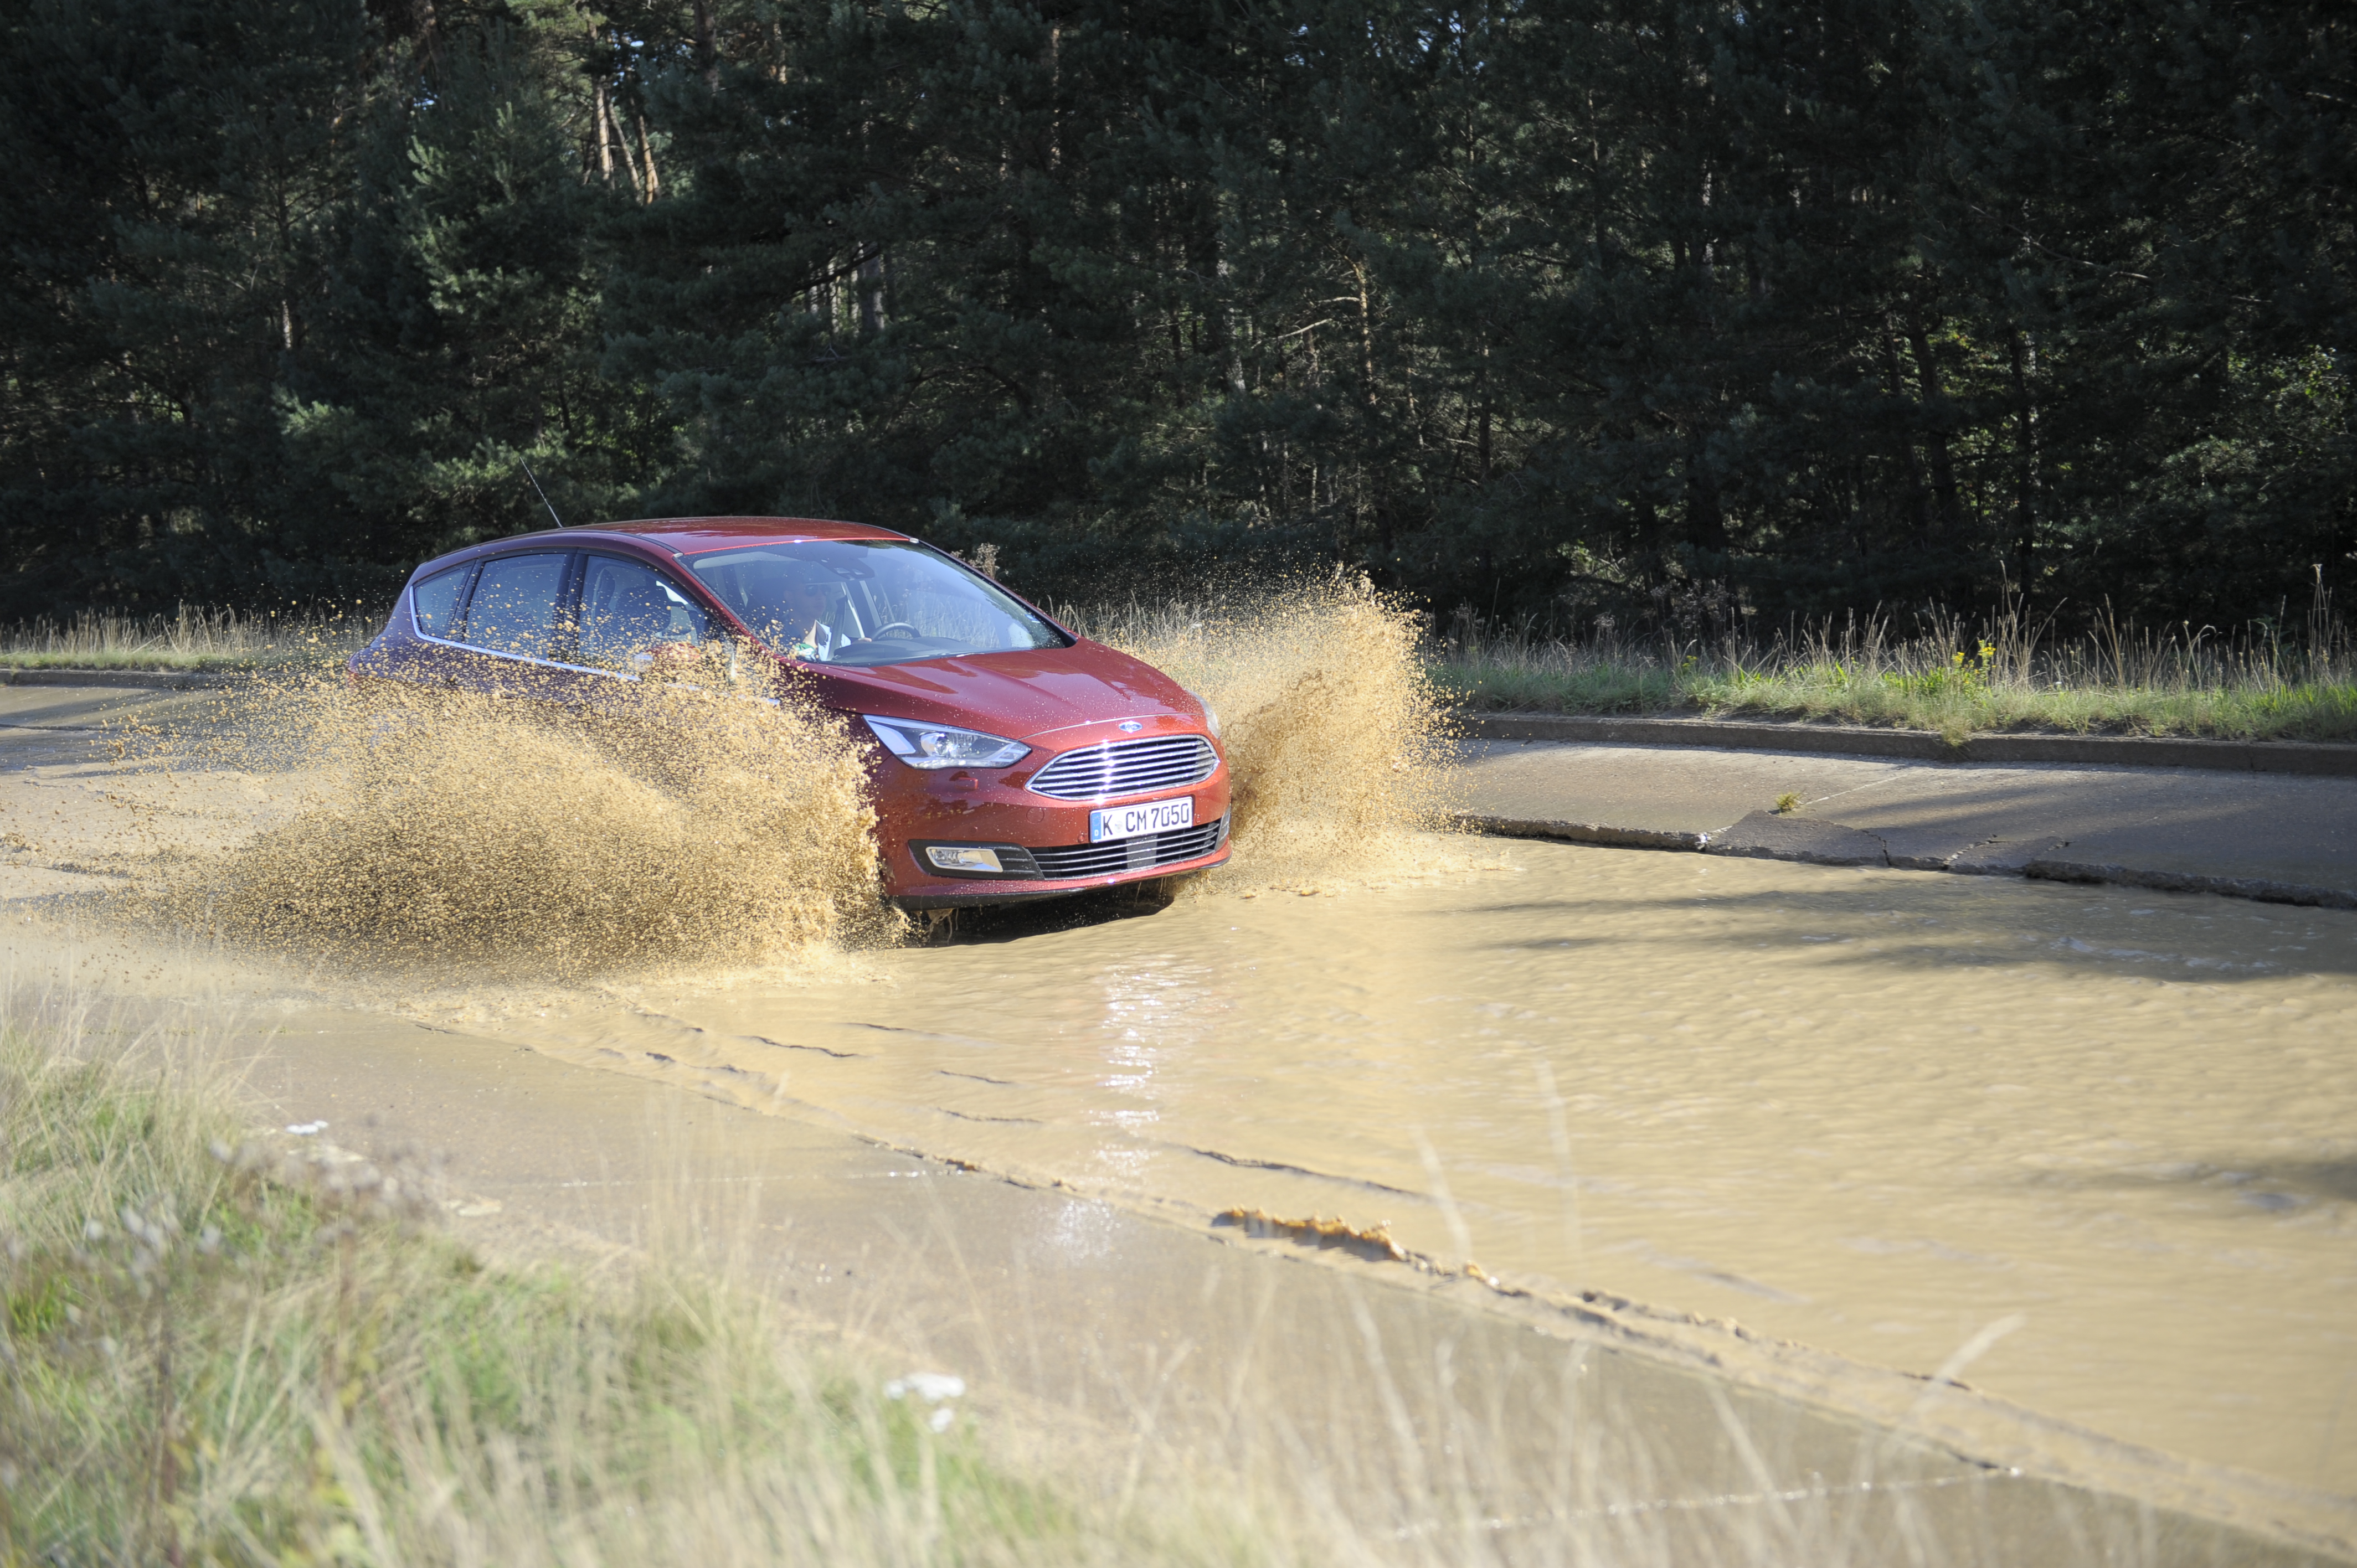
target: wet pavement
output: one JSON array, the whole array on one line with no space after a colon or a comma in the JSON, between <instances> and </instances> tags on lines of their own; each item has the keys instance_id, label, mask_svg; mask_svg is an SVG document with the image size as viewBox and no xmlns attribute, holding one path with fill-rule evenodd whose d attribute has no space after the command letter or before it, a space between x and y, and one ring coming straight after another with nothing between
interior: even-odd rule
<instances>
[{"instance_id":1,"label":"wet pavement","mask_svg":"<svg viewBox=\"0 0 2357 1568\"><path fill-rule=\"evenodd\" d=\"M1723 853L1926 870L2017 871L2042 860L2057 880L2133 881L2139 872L2161 886L2171 876L2250 883L2276 897L2357 906L2357 779L2312 778L2196 769L2040 765L1994 767L1762 752L1487 740L1462 746L1467 809L1531 836L1592 837L1580 828L1632 830Z\"/></svg>"}]
</instances>

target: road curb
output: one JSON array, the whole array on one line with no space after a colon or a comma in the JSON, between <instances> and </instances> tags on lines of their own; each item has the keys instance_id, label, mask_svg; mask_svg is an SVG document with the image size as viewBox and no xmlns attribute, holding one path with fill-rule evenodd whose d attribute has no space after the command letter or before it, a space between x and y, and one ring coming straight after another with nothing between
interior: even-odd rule
<instances>
[{"instance_id":1,"label":"road curb","mask_svg":"<svg viewBox=\"0 0 2357 1568\"><path fill-rule=\"evenodd\" d=\"M55 668L22 669L0 668L0 685L61 687L95 687L178 691L223 688L251 675L247 671L83 670Z\"/></svg>"},{"instance_id":2,"label":"road curb","mask_svg":"<svg viewBox=\"0 0 2357 1568\"><path fill-rule=\"evenodd\" d=\"M1456 725L1465 738L1782 751L1792 753L1895 758L1982 766L2029 763L2176 768L2357 779L2357 744L2061 735L1976 735L1954 745L1937 733L1857 725L1512 713L1457 715Z\"/></svg>"},{"instance_id":3,"label":"road curb","mask_svg":"<svg viewBox=\"0 0 2357 1568\"><path fill-rule=\"evenodd\" d=\"M2357 909L2357 890L2339 889L2253 878L2234 878L2191 873L2150 870L2040 857L2028 862L2021 874L2032 879L2132 886L2167 891L2209 893L2259 901L2306 907Z\"/></svg>"},{"instance_id":4,"label":"road curb","mask_svg":"<svg viewBox=\"0 0 2357 1568\"><path fill-rule=\"evenodd\" d=\"M1939 861L1886 855L1879 863L1847 855L1831 855L1805 843L1788 849L1756 842L1721 843L1732 829L1718 833L1659 831L1580 822L1508 818L1460 811L1455 819L1462 830L1487 836L1553 841L1603 847L1648 849L1780 860L1796 864L1876 865L1893 869L1980 876L2010 875L2036 880L2136 886L2162 891L2197 893L2303 907L2357 909L2357 890L2067 860L2044 853L2016 865L1969 849Z\"/></svg>"},{"instance_id":5,"label":"road curb","mask_svg":"<svg viewBox=\"0 0 2357 1568\"><path fill-rule=\"evenodd\" d=\"M1458 820L1468 830L1490 836L1550 840L1616 847L1698 852L1706 847L1707 834L1627 828L1598 824L1504 818L1467 812L1458 814Z\"/></svg>"}]
</instances>

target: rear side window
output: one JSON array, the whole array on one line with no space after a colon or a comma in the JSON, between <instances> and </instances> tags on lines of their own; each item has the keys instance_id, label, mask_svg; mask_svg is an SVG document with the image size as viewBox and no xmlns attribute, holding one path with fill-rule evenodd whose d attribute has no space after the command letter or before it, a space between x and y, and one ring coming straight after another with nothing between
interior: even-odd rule
<instances>
[{"instance_id":1,"label":"rear side window","mask_svg":"<svg viewBox=\"0 0 2357 1568\"><path fill-rule=\"evenodd\" d=\"M472 564L445 571L414 585L411 590L411 605L416 629L424 635L447 639L452 635L464 589L475 572Z\"/></svg>"},{"instance_id":2,"label":"rear side window","mask_svg":"<svg viewBox=\"0 0 2357 1568\"><path fill-rule=\"evenodd\" d=\"M626 671L662 662L658 650L666 644L698 647L711 635L707 614L660 572L640 563L592 553L587 559L584 573L578 659L585 665Z\"/></svg>"},{"instance_id":3,"label":"rear side window","mask_svg":"<svg viewBox=\"0 0 2357 1568\"><path fill-rule=\"evenodd\" d=\"M469 645L502 653L545 660L563 656L556 643L563 628L560 609L572 557L570 553L557 552L496 557L482 564L479 578L468 604L462 640Z\"/></svg>"}]
</instances>

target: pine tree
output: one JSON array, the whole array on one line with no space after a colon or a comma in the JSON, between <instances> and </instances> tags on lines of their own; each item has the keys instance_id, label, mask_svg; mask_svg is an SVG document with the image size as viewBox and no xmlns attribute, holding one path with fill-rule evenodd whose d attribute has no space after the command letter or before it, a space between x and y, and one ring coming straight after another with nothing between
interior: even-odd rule
<instances>
[{"instance_id":1,"label":"pine tree","mask_svg":"<svg viewBox=\"0 0 2357 1568\"><path fill-rule=\"evenodd\" d=\"M550 523L522 468L528 462L558 504L582 517L603 514L653 468L660 433L643 397L597 373L598 227L631 198L626 188L585 179L585 151L567 132L545 76L581 90L576 40L490 20L471 28L453 27L446 12L436 48L400 68L356 134L356 183L331 226L319 328L276 392L289 461L279 547L319 589L457 545Z\"/></svg>"},{"instance_id":2,"label":"pine tree","mask_svg":"<svg viewBox=\"0 0 2357 1568\"><path fill-rule=\"evenodd\" d=\"M264 507L279 443L268 389L282 364L303 347L321 299L321 228L350 163L337 126L358 104L350 66L364 52L359 16L344 5L217 0L15 0L1 16L13 68L0 90L0 115L19 168L0 195L0 231L10 236L5 286L5 403L0 405L0 527L11 556L0 609L24 615L97 599L132 606L167 605L175 597L246 602L264 596L269 519Z\"/></svg>"}]
</instances>

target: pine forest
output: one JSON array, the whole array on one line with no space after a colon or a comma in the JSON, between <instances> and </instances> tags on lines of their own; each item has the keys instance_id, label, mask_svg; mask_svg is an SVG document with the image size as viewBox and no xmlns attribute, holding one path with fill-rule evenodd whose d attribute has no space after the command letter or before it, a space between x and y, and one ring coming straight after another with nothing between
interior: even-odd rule
<instances>
[{"instance_id":1,"label":"pine forest","mask_svg":"<svg viewBox=\"0 0 2357 1568\"><path fill-rule=\"evenodd\" d=\"M2357 577L2357 14L2337 0L1508 0L1461 7L1361 0L5 0L0 618L104 606L380 604L424 556L549 522L525 463L566 521L714 511L857 518L977 552L1034 598L1096 601L1245 571L1358 570L1446 615L1715 629L1904 606L1985 607L2017 594L2039 613L2227 627L2268 622Z\"/></svg>"}]
</instances>

